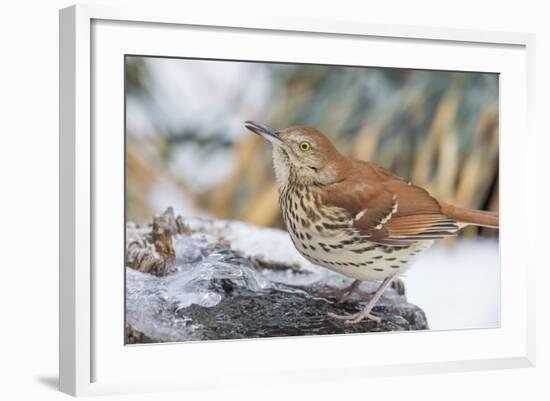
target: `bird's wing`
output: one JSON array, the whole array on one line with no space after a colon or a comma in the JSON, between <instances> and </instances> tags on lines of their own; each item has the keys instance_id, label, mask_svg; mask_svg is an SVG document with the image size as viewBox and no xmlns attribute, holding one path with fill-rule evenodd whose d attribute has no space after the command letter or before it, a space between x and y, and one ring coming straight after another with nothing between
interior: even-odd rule
<instances>
[{"instance_id":1,"label":"bird's wing","mask_svg":"<svg viewBox=\"0 0 550 401\"><path fill-rule=\"evenodd\" d=\"M362 235L367 236L374 242L382 244L400 246L416 241L437 239L453 235L459 228L455 220L442 212L439 202L435 199L425 190L408 182L379 166L366 163L357 163L354 173L344 180L326 187L319 191L323 204L345 209L354 228L360 231Z\"/></svg>"}]
</instances>

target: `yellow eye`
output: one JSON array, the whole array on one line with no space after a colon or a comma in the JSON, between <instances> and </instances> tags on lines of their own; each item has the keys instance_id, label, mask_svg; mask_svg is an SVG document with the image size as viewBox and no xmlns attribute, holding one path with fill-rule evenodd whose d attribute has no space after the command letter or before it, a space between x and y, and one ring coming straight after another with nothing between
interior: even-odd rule
<instances>
[{"instance_id":1,"label":"yellow eye","mask_svg":"<svg viewBox=\"0 0 550 401\"><path fill-rule=\"evenodd\" d=\"M301 142L299 146L301 150L306 152L311 150L311 144L308 142Z\"/></svg>"}]
</instances>

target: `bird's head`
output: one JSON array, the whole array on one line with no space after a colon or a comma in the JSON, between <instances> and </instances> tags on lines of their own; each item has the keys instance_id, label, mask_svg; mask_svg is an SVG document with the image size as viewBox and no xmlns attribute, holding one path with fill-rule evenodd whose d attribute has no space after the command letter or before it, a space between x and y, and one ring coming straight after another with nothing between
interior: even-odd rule
<instances>
[{"instance_id":1,"label":"bird's head","mask_svg":"<svg viewBox=\"0 0 550 401\"><path fill-rule=\"evenodd\" d=\"M259 135L273 144L273 153L274 167L279 185L293 181L307 185L327 185L339 180L347 166L347 159L342 156L326 136L316 129L308 126L294 126L280 130L276 129L264 124L251 121L245 121L246 128Z\"/></svg>"}]
</instances>

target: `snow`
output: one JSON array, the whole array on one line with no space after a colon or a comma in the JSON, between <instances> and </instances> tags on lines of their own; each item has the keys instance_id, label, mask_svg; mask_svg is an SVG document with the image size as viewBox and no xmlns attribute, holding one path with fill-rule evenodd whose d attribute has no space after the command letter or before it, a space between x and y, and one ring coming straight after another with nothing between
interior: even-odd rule
<instances>
[{"instance_id":1,"label":"snow","mask_svg":"<svg viewBox=\"0 0 550 401\"><path fill-rule=\"evenodd\" d=\"M295 264L306 270L312 270L312 264L302 257L294 247L288 233L279 229L256 227L245 223L237 222L230 222L227 237L231 244L232 248L246 255L251 256L261 257L265 260L289 264Z\"/></svg>"},{"instance_id":2,"label":"snow","mask_svg":"<svg viewBox=\"0 0 550 401\"><path fill-rule=\"evenodd\" d=\"M406 284L407 297L410 302L419 306L425 311L431 329L436 330L486 328L494 328L500 325L500 265L498 240L479 239L473 240L459 240L450 247L438 245L420 255L411 267L402 278Z\"/></svg>"}]
</instances>

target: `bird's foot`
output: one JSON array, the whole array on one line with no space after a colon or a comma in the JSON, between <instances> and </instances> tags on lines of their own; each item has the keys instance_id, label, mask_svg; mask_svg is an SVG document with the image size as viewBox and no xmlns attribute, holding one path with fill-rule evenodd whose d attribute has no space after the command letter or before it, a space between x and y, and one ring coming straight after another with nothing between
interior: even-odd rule
<instances>
[{"instance_id":1,"label":"bird's foot","mask_svg":"<svg viewBox=\"0 0 550 401\"><path fill-rule=\"evenodd\" d=\"M358 289L361 282L359 280L355 280L352 284L347 287L343 288L330 288L316 295L323 298L333 298L337 299L337 303L341 304L347 301L354 293L368 300L372 299L373 293L371 292L363 291Z\"/></svg>"},{"instance_id":2,"label":"bird's foot","mask_svg":"<svg viewBox=\"0 0 550 401\"><path fill-rule=\"evenodd\" d=\"M385 290L390 284L394 276L389 277L385 278L376 291L365 307L361 311L354 314L348 315L340 315L329 313L329 317L344 321L344 323L348 325L357 323L361 321L366 318L374 321L377 323L381 323L381 318L377 316L372 315L371 311L378 301L380 297Z\"/></svg>"},{"instance_id":3,"label":"bird's foot","mask_svg":"<svg viewBox=\"0 0 550 401\"><path fill-rule=\"evenodd\" d=\"M394 278L394 279L391 283L391 287L396 291L398 295L405 295L405 284L402 280L398 278Z\"/></svg>"},{"instance_id":4,"label":"bird's foot","mask_svg":"<svg viewBox=\"0 0 550 401\"><path fill-rule=\"evenodd\" d=\"M340 315L328 312L328 316L335 319L344 321L344 324L349 325L355 324L360 322L364 319L369 319L377 323L381 323L381 318L377 316L373 315L369 312L365 312L364 310L357 313L353 314Z\"/></svg>"}]
</instances>

